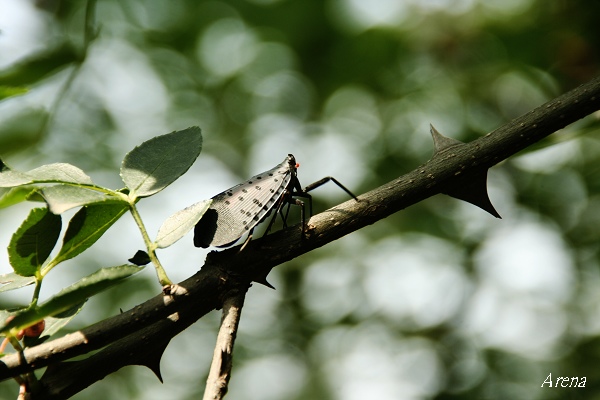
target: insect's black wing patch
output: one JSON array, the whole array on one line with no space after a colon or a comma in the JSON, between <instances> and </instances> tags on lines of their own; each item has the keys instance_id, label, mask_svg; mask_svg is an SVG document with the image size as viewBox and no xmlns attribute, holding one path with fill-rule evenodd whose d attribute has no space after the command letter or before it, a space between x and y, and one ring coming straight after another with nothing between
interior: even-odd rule
<instances>
[{"instance_id":1,"label":"insect's black wing patch","mask_svg":"<svg viewBox=\"0 0 600 400\"><path fill-rule=\"evenodd\" d=\"M217 222L218 214L215 209L209 208L202 217L199 222L195 225L194 230L194 246L199 247L205 248L209 247L215 236L217 228Z\"/></svg>"}]
</instances>

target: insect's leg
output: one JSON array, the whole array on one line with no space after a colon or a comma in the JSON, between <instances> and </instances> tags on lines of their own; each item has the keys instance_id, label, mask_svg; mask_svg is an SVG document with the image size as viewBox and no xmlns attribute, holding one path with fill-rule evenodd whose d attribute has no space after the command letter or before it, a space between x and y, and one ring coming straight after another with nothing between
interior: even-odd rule
<instances>
[{"instance_id":1,"label":"insect's leg","mask_svg":"<svg viewBox=\"0 0 600 400\"><path fill-rule=\"evenodd\" d=\"M300 200L296 199L296 204L300 206L301 207L300 212L301 212L302 230L302 234L301 238L303 239L304 238L304 234L306 230L305 210L305 203ZM312 215L312 201L311 197L308 197L310 201L309 202L311 206L311 217Z\"/></svg>"},{"instance_id":2,"label":"insect's leg","mask_svg":"<svg viewBox=\"0 0 600 400\"><path fill-rule=\"evenodd\" d=\"M302 197L306 199L307 199L309 206L309 214L311 218L313 214L312 209L312 196L308 193L305 191L301 191L303 192L295 192L293 195L297 197Z\"/></svg>"},{"instance_id":3,"label":"insect's leg","mask_svg":"<svg viewBox=\"0 0 600 400\"><path fill-rule=\"evenodd\" d=\"M290 208L292 204L291 202L287 202L287 208L284 216L282 211L281 210L280 214L282 218L283 226L283 228L287 228L287 220L289 213Z\"/></svg>"},{"instance_id":4,"label":"insect's leg","mask_svg":"<svg viewBox=\"0 0 600 400\"><path fill-rule=\"evenodd\" d=\"M264 236L266 236L269 232L277 216L277 212L276 210L270 221L268 226L263 235Z\"/></svg>"},{"instance_id":5,"label":"insect's leg","mask_svg":"<svg viewBox=\"0 0 600 400\"><path fill-rule=\"evenodd\" d=\"M302 201L298 199L292 199L294 205L300 206L301 219L302 225L302 234L301 238L304 238L304 234L306 229L305 210L305 203ZM310 196L307 197L310 199ZM294 195L298 195L300 194L296 194Z\"/></svg>"},{"instance_id":6,"label":"insect's leg","mask_svg":"<svg viewBox=\"0 0 600 400\"><path fill-rule=\"evenodd\" d=\"M287 201L289 205L295 205L300 207L300 213L302 228L302 239L306 231L306 219L305 206L305 202L295 198L291 198ZM292 196L303 197L308 200L310 207L310 216L312 216L312 197L310 194L303 192L294 192ZM289 212L289 206L287 210ZM286 215L287 218L287 212Z\"/></svg>"},{"instance_id":7,"label":"insect's leg","mask_svg":"<svg viewBox=\"0 0 600 400\"><path fill-rule=\"evenodd\" d=\"M281 210L285 201L285 194L283 197L278 200L278 204L275 207L274 215L273 216L268 226L263 235L264 236L268 234L271 228L275 221L278 214L281 214Z\"/></svg>"},{"instance_id":8,"label":"insect's leg","mask_svg":"<svg viewBox=\"0 0 600 400\"><path fill-rule=\"evenodd\" d=\"M304 188L304 192L308 192L313 190L316 188L321 186L329 181L332 181L339 187L347 193L353 198L357 201L359 201L357 197L348 189L338 181L334 178L330 176L327 176L309 185Z\"/></svg>"}]
</instances>

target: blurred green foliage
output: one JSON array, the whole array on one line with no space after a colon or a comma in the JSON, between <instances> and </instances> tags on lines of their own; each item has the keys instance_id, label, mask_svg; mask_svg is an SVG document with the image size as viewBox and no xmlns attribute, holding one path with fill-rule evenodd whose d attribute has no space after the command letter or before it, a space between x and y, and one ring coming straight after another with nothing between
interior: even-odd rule
<instances>
[{"instance_id":1,"label":"blurred green foliage","mask_svg":"<svg viewBox=\"0 0 600 400\"><path fill-rule=\"evenodd\" d=\"M467 142L597 75L600 63L599 3L579 1L402 0L392 1L324 0L134 1L98 0L94 13L86 13L85 1L0 1L0 107L0 154L22 171L49 161L70 162L111 182L125 150L153 136L194 125L201 125L205 138L203 154L185 187L172 187L173 195L144 213L158 225L171 213L273 166L291 151L301 163L300 178L304 184L332 174L356 193L376 187L423 163L433 152L427 126L432 123L444 134ZM269 278L277 292L253 286L246 301L236 350L229 397L236 399L411 399L519 399L600 398L597 373L599 324L600 128L597 112L490 171L490 198L504 219L499 221L472 206L440 195L276 269ZM161 387L149 371L125 368L74 398L198 398L209 366L218 315L207 317L171 344L162 363L165 385ZM152 292L145 283L127 283L127 290L114 290L82 325L143 301ZM192 274L202 257L190 241L166 263ZM540 387L550 372L554 376L587 376L586 389ZM107 252L130 258L138 243L122 243L103 247L87 261L95 269ZM345 198L335 188L315 192L316 212ZM3 398L17 393L12 381L0 384ZM130 236L120 227L110 232L119 243Z\"/></svg>"}]
</instances>

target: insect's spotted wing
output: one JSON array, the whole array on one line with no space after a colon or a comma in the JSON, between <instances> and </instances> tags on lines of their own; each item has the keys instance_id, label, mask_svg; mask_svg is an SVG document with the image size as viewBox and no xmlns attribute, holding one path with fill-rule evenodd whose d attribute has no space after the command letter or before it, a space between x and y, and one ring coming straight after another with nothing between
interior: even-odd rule
<instances>
[{"instance_id":1,"label":"insect's spotted wing","mask_svg":"<svg viewBox=\"0 0 600 400\"><path fill-rule=\"evenodd\" d=\"M295 159L290 154L282 163L270 170L254 176L247 181L231 188L213 197L213 201L210 207L196 226L194 232L194 243L196 247L221 246L227 246L233 243L263 220L282 196L290 183L295 166Z\"/></svg>"}]
</instances>

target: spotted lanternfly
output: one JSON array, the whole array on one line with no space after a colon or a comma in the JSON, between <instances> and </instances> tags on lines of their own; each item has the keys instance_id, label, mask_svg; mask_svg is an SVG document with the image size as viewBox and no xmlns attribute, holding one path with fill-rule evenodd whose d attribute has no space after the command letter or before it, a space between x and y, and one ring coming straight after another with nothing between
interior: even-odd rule
<instances>
[{"instance_id":1,"label":"spotted lanternfly","mask_svg":"<svg viewBox=\"0 0 600 400\"><path fill-rule=\"evenodd\" d=\"M312 206L311 197L308 192L331 180L356 200L356 196L335 179L331 177L326 177L302 189L297 176L297 168L299 167L293 155L289 154L283 162L272 169L254 176L245 182L237 185L213 197L211 206L196 225L194 231L194 246L205 248L210 246L223 247L231 245L248 232L250 238L254 227L264 220L271 212L276 211L267 229L268 232L277 214L282 215L285 227L285 218L281 210L285 204L293 204L301 206L301 217L304 229L304 203L293 197L303 197L308 199L310 212L312 213Z\"/></svg>"}]
</instances>

